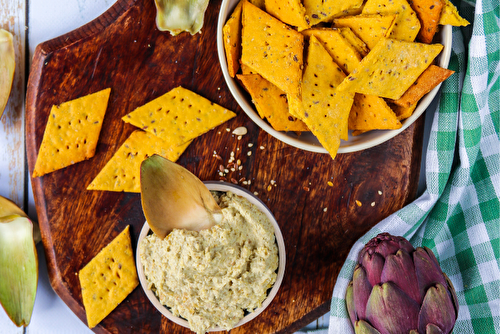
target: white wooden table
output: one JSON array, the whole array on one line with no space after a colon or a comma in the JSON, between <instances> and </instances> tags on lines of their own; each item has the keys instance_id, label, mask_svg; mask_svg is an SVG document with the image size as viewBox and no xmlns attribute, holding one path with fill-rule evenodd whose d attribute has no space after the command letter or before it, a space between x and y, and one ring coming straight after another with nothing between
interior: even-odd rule
<instances>
[{"instance_id":1,"label":"white wooden table","mask_svg":"<svg viewBox=\"0 0 500 334\"><path fill-rule=\"evenodd\" d=\"M79 27L97 17L104 12L113 4L115 0L0 0L0 27L11 32L14 36L16 59L16 71L13 89L6 109L0 121L0 195L11 199L27 212L32 219L37 219L27 167L25 148L25 137L32 135L25 132L25 120L24 116L25 90L29 71L29 67L36 45L52 38L59 36ZM92 333L72 312L54 292L50 286L42 247L38 244L39 264L40 269L37 295L30 325L25 329L15 327L0 307L0 334L22 333L41 334L73 333L77 334ZM427 140L435 104L433 103L427 113L424 140L424 152L427 145ZM304 330L328 326L328 314L307 326ZM423 191L425 184L422 171L420 174L419 194ZM425 167L425 154L421 164Z\"/></svg>"}]
</instances>

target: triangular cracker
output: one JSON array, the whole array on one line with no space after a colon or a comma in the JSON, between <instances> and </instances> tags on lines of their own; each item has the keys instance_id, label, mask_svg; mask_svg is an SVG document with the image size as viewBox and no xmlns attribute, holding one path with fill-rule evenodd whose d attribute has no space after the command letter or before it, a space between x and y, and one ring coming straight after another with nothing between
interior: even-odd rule
<instances>
[{"instance_id":1,"label":"triangular cracker","mask_svg":"<svg viewBox=\"0 0 500 334\"><path fill-rule=\"evenodd\" d=\"M442 9L441 14L439 21L439 25L465 26L469 25L470 23L459 15L458 10L449 0L444 0L444 5Z\"/></svg>"},{"instance_id":2,"label":"triangular cracker","mask_svg":"<svg viewBox=\"0 0 500 334\"><path fill-rule=\"evenodd\" d=\"M242 2L246 0L241 0L236 7L230 16L223 28L223 38L226 58L228 66L228 71L230 76L234 78L239 69L240 65L239 61L241 56L241 22Z\"/></svg>"},{"instance_id":3,"label":"triangular cracker","mask_svg":"<svg viewBox=\"0 0 500 334\"><path fill-rule=\"evenodd\" d=\"M307 126L301 121L290 114L288 110L288 105L286 95L285 93L274 85L257 74L250 74L248 75L239 75L237 76L247 91L249 92L261 118L266 118L273 128L277 131L308 131Z\"/></svg>"},{"instance_id":4,"label":"triangular cracker","mask_svg":"<svg viewBox=\"0 0 500 334\"><path fill-rule=\"evenodd\" d=\"M360 130L364 131L373 130L378 130L399 129L402 125L396 116L396 115L384 100L376 96L369 96L362 94L355 94L354 101L349 116L349 130Z\"/></svg>"},{"instance_id":5,"label":"triangular cracker","mask_svg":"<svg viewBox=\"0 0 500 334\"><path fill-rule=\"evenodd\" d=\"M390 39L382 38L372 51L361 61L359 65L342 83L339 87L340 90L378 96L398 100L403 94L415 81L422 72L428 67L444 47L439 44L430 45L426 44L407 42Z\"/></svg>"},{"instance_id":6,"label":"triangular cracker","mask_svg":"<svg viewBox=\"0 0 500 334\"><path fill-rule=\"evenodd\" d=\"M37 177L88 159L94 156L108 102L111 89L107 88L98 92L81 97L77 99L62 103L58 106L52 106L45 130L33 173L33 177Z\"/></svg>"},{"instance_id":7,"label":"triangular cracker","mask_svg":"<svg viewBox=\"0 0 500 334\"><path fill-rule=\"evenodd\" d=\"M397 14L387 15L373 14L371 15L360 15L337 18L333 20L334 26L337 27L348 27L372 50L381 37L387 37L393 29Z\"/></svg>"},{"instance_id":8,"label":"triangular cracker","mask_svg":"<svg viewBox=\"0 0 500 334\"><path fill-rule=\"evenodd\" d=\"M300 98L301 92L302 71L303 61L303 36L299 33L275 18L248 2L244 2L243 7L242 20L243 24L242 37L242 64L248 65L259 74L285 92L292 95Z\"/></svg>"},{"instance_id":9,"label":"triangular cracker","mask_svg":"<svg viewBox=\"0 0 500 334\"><path fill-rule=\"evenodd\" d=\"M207 132L215 127L236 116L233 112L218 105L204 98L197 94L180 86L138 108L123 117L122 120L157 136L165 140L175 137L179 139L179 143L185 143Z\"/></svg>"},{"instance_id":10,"label":"triangular cracker","mask_svg":"<svg viewBox=\"0 0 500 334\"><path fill-rule=\"evenodd\" d=\"M340 66L343 71L348 74L358 65L362 57L356 50L343 36L338 29L326 28L314 28L302 31L302 34L307 37L314 35L322 44L336 63Z\"/></svg>"},{"instance_id":11,"label":"triangular cracker","mask_svg":"<svg viewBox=\"0 0 500 334\"><path fill-rule=\"evenodd\" d=\"M417 41L425 43L431 43L435 34L437 31L442 9L444 5L444 0L407 0L412 7L416 13L419 20L421 24L421 28L417 36Z\"/></svg>"},{"instance_id":12,"label":"triangular cracker","mask_svg":"<svg viewBox=\"0 0 500 334\"><path fill-rule=\"evenodd\" d=\"M309 17L305 15L306 11L300 0L265 0L265 7L267 12L281 21L288 24L298 28L299 31L309 28Z\"/></svg>"},{"instance_id":13,"label":"triangular cracker","mask_svg":"<svg viewBox=\"0 0 500 334\"><path fill-rule=\"evenodd\" d=\"M310 19L310 26L313 26L321 22L326 22L331 21L332 18L338 16L342 16L350 14L355 14L355 11L359 10L363 4L363 0L342 0L344 1L336 0L304 0L303 3L306 10L306 14Z\"/></svg>"},{"instance_id":14,"label":"triangular cracker","mask_svg":"<svg viewBox=\"0 0 500 334\"><path fill-rule=\"evenodd\" d=\"M140 166L143 160L154 154L160 155L174 162L177 160L191 142L181 144L176 137L169 137L165 141L149 133L139 130L135 130L121 146L99 173L87 188L87 190L119 191L140 193Z\"/></svg>"},{"instance_id":15,"label":"triangular cracker","mask_svg":"<svg viewBox=\"0 0 500 334\"><path fill-rule=\"evenodd\" d=\"M420 29L420 23L415 12L406 0L367 0L364 7L363 6L362 14L381 14L385 15L398 14L394 24L395 25L388 37L391 38L403 41L412 42L414 41Z\"/></svg>"},{"instance_id":16,"label":"triangular cracker","mask_svg":"<svg viewBox=\"0 0 500 334\"><path fill-rule=\"evenodd\" d=\"M115 309L139 284L130 237L129 226L127 226L114 240L105 247L83 268L79 272L79 277L83 302L86 311L88 327L93 328Z\"/></svg>"},{"instance_id":17,"label":"triangular cracker","mask_svg":"<svg viewBox=\"0 0 500 334\"><path fill-rule=\"evenodd\" d=\"M302 95L303 107L303 113L301 118L327 151L334 159L339 148L341 139L347 140L347 133L348 117L353 101L354 94L351 93L339 92L336 88L346 76L318 40L313 35L310 39L307 60L307 65L304 71L303 96Z\"/></svg>"}]
</instances>

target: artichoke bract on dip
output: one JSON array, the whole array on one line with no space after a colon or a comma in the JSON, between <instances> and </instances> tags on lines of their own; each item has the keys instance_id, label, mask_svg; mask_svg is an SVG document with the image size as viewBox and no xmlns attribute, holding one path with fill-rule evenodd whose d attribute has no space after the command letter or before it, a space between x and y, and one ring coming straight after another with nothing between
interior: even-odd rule
<instances>
[{"instance_id":1,"label":"artichoke bract on dip","mask_svg":"<svg viewBox=\"0 0 500 334\"><path fill-rule=\"evenodd\" d=\"M279 260L273 225L264 213L246 199L229 192L212 192L223 213L223 218L220 224L199 232L179 229L175 229L162 240L153 233L144 238L139 246L140 255L149 289L153 290L161 303L169 307L174 315L187 319L192 330L200 334L218 326L227 330L233 328L244 316L246 311L251 312L260 306L267 296L267 290L272 287L276 280Z\"/></svg>"}]
</instances>

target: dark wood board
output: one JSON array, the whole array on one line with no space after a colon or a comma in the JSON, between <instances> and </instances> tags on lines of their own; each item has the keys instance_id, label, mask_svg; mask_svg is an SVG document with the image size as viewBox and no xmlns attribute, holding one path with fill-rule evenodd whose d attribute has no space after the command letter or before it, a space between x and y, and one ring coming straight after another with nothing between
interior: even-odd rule
<instances>
[{"instance_id":1,"label":"dark wood board","mask_svg":"<svg viewBox=\"0 0 500 334\"><path fill-rule=\"evenodd\" d=\"M26 107L27 153L30 173L32 173L51 106L109 87L112 91L95 156L91 159L32 180L34 194L51 284L56 292L82 321L86 323L77 272L127 225L131 225L132 242L135 251L139 233L144 221L139 194L92 191L84 190L135 127L121 121L121 117L141 105L180 85L238 113L237 117L194 140L178 162L203 180L217 180L220 162L213 155L214 150L227 162L232 151L243 164L243 169L231 175L236 179L245 178L252 183L245 188L257 193L274 214L283 232L287 254L285 277L280 290L270 306L256 319L236 329L231 333L291 333L327 312L336 278L352 244L372 226L414 199L418 182L422 148L423 118L390 141L365 151L338 155L334 161L328 155L302 151L277 140L258 128L237 105L223 79L216 52L216 29L220 0L211 1L205 16L205 24L201 34L191 35L186 32L175 37L157 30L154 20L156 11L152 0L119 0L106 13L90 23L65 35L39 45L36 49L29 78ZM191 332L167 320L149 302L139 286L106 318L93 330L97 333L189 333ZM246 126L249 132L240 141L227 130ZM271 190L266 190L272 179L277 183Z\"/></svg>"}]
</instances>

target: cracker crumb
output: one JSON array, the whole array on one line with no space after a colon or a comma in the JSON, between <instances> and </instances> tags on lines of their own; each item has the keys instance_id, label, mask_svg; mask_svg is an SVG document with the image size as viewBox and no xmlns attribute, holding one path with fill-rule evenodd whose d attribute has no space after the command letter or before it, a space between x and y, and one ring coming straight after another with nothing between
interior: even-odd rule
<instances>
[{"instance_id":1,"label":"cracker crumb","mask_svg":"<svg viewBox=\"0 0 500 334\"><path fill-rule=\"evenodd\" d=\"M358 200L354 201L356 202L356 206L357 204L360 208L362 205L362 203Z\"/></svg>"},{"instance_id":2,"label":"cracker crumb","mask_svg":"<svg viewBox=\"0 0 500 334\"><path fill-rule=\"evenodd\" d=\"M333 183L330 181L327 182L328 186L333 187Z\"/></svg>"},{"instance_id":3,"label":"cracker crumb","mask_svg":"<svg viewBox=\"0 0 500 334\"><path fill-rule=\"evenodd\" d=\"M270 185L268 185L267 190L267 191L271 191L272 190L272 186Z\"/></svg>"}]
</instances>

